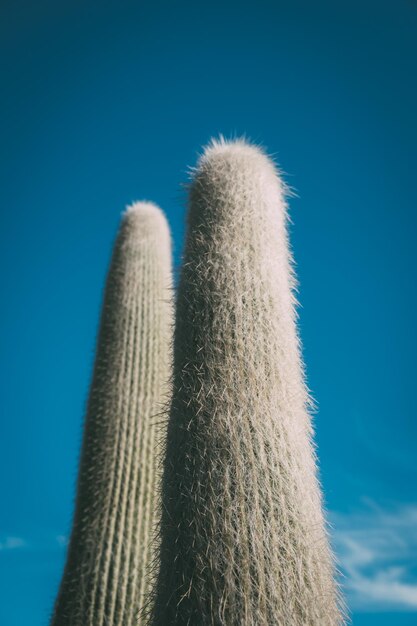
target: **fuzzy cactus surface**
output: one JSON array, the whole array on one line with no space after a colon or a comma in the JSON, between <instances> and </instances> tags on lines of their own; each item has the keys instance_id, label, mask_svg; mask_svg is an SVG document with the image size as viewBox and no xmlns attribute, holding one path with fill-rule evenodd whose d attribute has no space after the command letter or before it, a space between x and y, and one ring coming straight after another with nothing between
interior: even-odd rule
<instances>
[{"instance_id":1,"label":"fuzzy cactus surface","mask_svg":"<svg viewBox=\"0 0 417 626\"><path fill-rule=\"evenodd\" d=\"M318 479L309 401L296 322L295 275L288 241L285 187L272 161L258 148L243 141L218 141L207 147L194 172L190 192L187 239L177 301L174 347L173 399L170 410L162 486L162 507L160 561L149 622L156 626L333 626L344 623L323 512L321 489Z\"/></svg>"},{"instance_id":2,"label":"fuzzy cactus surface","mask_svg":"<svg viewBox=\"0 0 417 626\"><path fill-rule=\"evenodd\" d=\"M139 616L149 583L148 570L152 557L152 538L157 512L157 493L160 468L157 440L161 409L167 401L171 371L172 306L171 245L168 224L160 209L151 203L141 202L133 205L125 212L115 244L106 284L94 369L86 414L74 519L65 568L52 619L52 626L128 626L140 624Z\"/></svg>"}]
</instances>

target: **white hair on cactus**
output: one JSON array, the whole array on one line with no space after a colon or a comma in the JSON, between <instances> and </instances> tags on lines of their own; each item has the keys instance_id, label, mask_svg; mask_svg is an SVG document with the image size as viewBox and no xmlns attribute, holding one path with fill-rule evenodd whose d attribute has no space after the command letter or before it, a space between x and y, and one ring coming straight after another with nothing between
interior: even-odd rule
<instances>
[{"instance_id":1,"label":"white hair on cactus","mask_svg":"<svg viewBox=\"0 0 417 626\"><path fill-rule=\"evenodd\" d=\"M160 562L150 619L153 625L222 626L334 626L344 621L324 519L312 435L309 394L307 390L296 324L295 280L287 232L286 188L274 165L262 150L241 140L229 142L222 139L211 143L199 160L191 185L186 246L177 302L174 353L173 398L170 413L162 489L162 508Z\"/></svg>"},{"instance_id":2,"label":"white hair on cactus","mask_svg":"<svg viewBox=\"0 0 417 626\"><path fill-rule=\"evenodd\" d=\"M148 571L153 555L151 541L158 512L156 495L159 482L159 414L167 401L171 370L172 303L171 252L169 228L162 211L151 203L140 202L129 207L123 216L107 279L96 357L86 416L74 519L66 565L52 620L52 626L104 626L110 624L140 624L138 617L146 596L149 583Z\"/></svg>"}]
</instances>

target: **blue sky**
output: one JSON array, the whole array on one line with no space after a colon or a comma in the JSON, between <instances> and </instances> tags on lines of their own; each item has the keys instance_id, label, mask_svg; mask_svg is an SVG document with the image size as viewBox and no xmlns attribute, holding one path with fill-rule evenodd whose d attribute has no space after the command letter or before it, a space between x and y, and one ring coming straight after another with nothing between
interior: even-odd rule
<instances>
[{"instance_id":1,"label":"blue sky","mask_svg":"<svg viewBox=\"0 0 417 626\"><path fill-rule=\"evenodd\" d=\"M412 0L331 2L327 1L187 2L62 2L22 0L0 4L2 71L0 175L2 292L1 322L0 515L0 623L5 626L46 626L60 577L71 519L84 408L88 391L102 291L114 235L124 206L136 199L154 200L166 211L173 230L176 267L180 263L188 166L195 164L198 151L214 135L245 135L272 152L298 195L291 200L292 240L300 282L300 324L309 383L319 407L315 420L323 486L354 626L417 625L416 362L416 260L417 81L417 3Z\"/></svg>"}]
</instances>

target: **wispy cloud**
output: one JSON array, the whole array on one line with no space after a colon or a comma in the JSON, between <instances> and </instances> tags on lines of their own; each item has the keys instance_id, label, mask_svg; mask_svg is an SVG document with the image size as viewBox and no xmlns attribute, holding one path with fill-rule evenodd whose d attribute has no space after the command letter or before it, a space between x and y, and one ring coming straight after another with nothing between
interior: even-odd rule
<instances>
[{"instance_id":1,"label":"wispy cloud","mask_svg":"<svg viewBox=\"0 0 417 626\"><path fill-rule=\"evenodd\" d=\"M68 542L68 539L66 535L63 535L61 534L56 536L56 540L59 546L63 547L67 546Z\"/></svg>"},{"instance_id":2,"label":"wispy cloud","mask_svg":"<svg viewBox=\"0 0 417 626\"><path fill-rule=\"evenodd\" d=\"M344 577L342 583L348 598L348 604L352 610L383 611L390 609L396 610L417 611L417 504L403 506L388 510L382 509L373 503L368 501L366 509L359 513L349 514L334 513L331 515L334 543Z\"/></svg>"},{"instance_id":3,"label":"wispy cloud","mask_svg":"<svg viewBox=\"0 0 417 626\"><path fill-rule=\"evenodd\" d=\"M21 537L11 536L7 536L1 541L0 542L0 550L10 550L25 547L26 543Z\"/></svg>"},{"instance_id":4,"label":"wispy cloud","mask_svg":"<svg viewBox=\"0 0 417 626\"><path fill-rule=\"evenodd\" d=\"M54 536L46 535L39 535L33 536L29 539L12 535L0 536L0 551L6 551L24 548L31 551L44 551L53 549L66 547L68 540L66 536L67 535L59 534Z\"/></svg>"}]
</instances>

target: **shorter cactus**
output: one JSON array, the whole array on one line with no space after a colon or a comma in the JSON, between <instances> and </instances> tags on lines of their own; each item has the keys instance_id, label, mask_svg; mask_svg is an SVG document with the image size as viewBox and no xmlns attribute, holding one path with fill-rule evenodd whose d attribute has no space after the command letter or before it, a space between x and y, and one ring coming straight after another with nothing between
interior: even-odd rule
<instances>
[{"instance_id":1,"label":"shorter cactus","mask_svg":"<svg viewBox=\"0 0 417 626\"><path fill-rule=\"evenodd\" d=\"M156 494L159 465L156 442L160 408L166 402L170 372L171 327L172 323L170 234L165 218L156 206L143 202L132 205L125 213L117 239L107 280L93 377L88 405L79 475L76 508L66 565L52 620L52 626L135 626L148 586L147 572L151 559L151 539L156 513Z\"/></svg>"}]
</instances>

